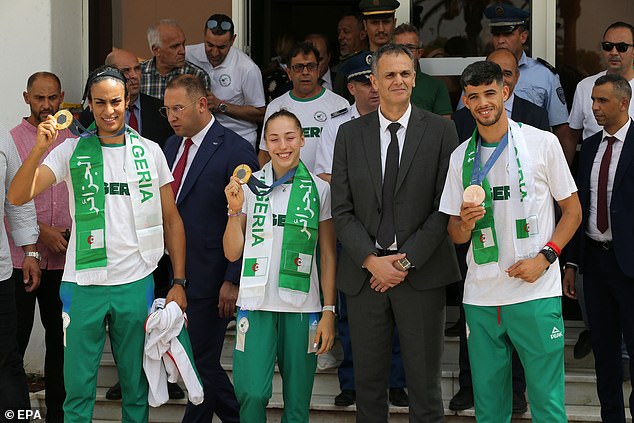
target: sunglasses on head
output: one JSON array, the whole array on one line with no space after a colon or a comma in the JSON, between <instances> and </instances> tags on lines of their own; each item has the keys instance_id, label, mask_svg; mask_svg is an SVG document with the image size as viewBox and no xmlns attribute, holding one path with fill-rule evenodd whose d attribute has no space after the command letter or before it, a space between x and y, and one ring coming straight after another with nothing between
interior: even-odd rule
<instances>
[{"instance_id":1,"label":"sunglasses on head","mask_svg":"<svg viewBox=\"0 0 634 423\"><path fill-rule=\"evenodd\" d=\"M633 47L634 45L634 44L630 44L623 42L614 43L612 42L605 42L605 41L601 43L601 46L604 51L608 52L612 51L613 48L616 47L617 51L621 53L623 53L627 51L629 47Z\"/></svg>"},{"instance_id":2,"label":"sunglasses on head","mask_svg":"<svg viewBox=\"0 0 634 423\"><path fill-rule=\"evenodd\" d=\"M215 19L211 19L207 21L207 28L211 30L213 30L219 27L220 27L221 30L225 31L229 31L233 28L233 24L229 21L219 21Z\"/></svg>"}]
</instances>

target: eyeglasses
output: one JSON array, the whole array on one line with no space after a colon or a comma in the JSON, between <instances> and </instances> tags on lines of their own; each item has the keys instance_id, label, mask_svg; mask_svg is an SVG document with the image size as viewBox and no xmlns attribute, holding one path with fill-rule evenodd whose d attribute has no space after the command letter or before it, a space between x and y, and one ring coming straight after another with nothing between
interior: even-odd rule
<instances>
[{"instance_id":1,"label":"eyeglasses","mask_svg":"<svg viewBox=\"0 0 634 423\"><path fill-rule=\"evenodd\" d=\"M318 64L314 62L309 62L311 63L302 64L300 63L292 65L290 67L294 72L299 73L303 72L304 68L311 72L315 71L318 67Z\"/></svg>"},{"instance_id":2,"label":"eyeglasses","mask_svg":"<svg viewBox=\"0 0 634 423\"><path fill-rule=\"evenodd\" d=\"M165 117L167 118L171 113L175 116L179 116L182 114L183 110L198 102L198 100L196 100L184 106L180 105L178 105L171 107L164 106L158 109L160 114Z\"/></svg>"},{"instance_id":3,"label":"eyeglasses","mask_svg":"<svg viewBox=\"0 0 634 423\"><path fill-rule=\"evenodd\" d=\"M220 27L221 30L226 31L224 32L229 31L233 29L233 23L229 21L223 20L224 21L219 21L215 19L211 19L209 20L208 20L206 25L208 29L213 30L219 27Z\"/></svg>"},{"instance_id":4,"label":"eyeglasses","mask_svg":"<svg viewBox=\"0 0 634 423\"><path fill-rule=\"evenodd\" d=\"M627 51L629 47L634 47L634 44L630 44L623 42L614 43L612 42L607 42L605 41L601 43L601 46L604 51L609 52L615 47L618 52L623 53Z\"/></svg>"}]
</instances>

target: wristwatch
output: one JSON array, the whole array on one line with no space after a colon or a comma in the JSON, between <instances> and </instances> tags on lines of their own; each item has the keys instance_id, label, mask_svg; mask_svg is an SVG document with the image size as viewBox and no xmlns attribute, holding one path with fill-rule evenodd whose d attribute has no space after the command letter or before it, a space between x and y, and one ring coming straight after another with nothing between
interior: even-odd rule
<instances>
[{"instance_id":1,"label":"wristwatch","mask_svg":"<svg viewBox=\"0 0 634 423\"><path fill-rule=\"evenodd\" d=\"M218 107L218 110L222 113L226 113L228 109L228 108L227 104L223 103L220 103Z\"/></svg>"},{"instance_id":2,"label":"wristwatch","mask_svg":"<svg viewBox=\"0 0 634 423\"><path fill-rule=\"evenodd\" d=\"M188 283L186 279L184 279L174 278L173 280L172 278L171 287L172 287L175 285L179 285L183 287L185 289L187 289L188 285Z\"/></svg>"},{"instance_id":3,"label":"wristwatch","mask_svg":"<svg viewBox=\"0 0 634 423\"><path fill-rule=\"evenodd\" d=\"M41 260L41 256L40 252L36 251L28 251L30 252L25 252L25 257L32 257L36 259L39 263Z\"/></svg>"},{"instance_id":4,"label":"wristwatch","mask_svg":"<svg viewBox=\"0 0 634 423\"><path fill-rule=\"evenodd\" d=\"M558 256L557 254L552 248L548 247L544 247L539 253L545 256L550 265L551 264L552 264L557 260Z\"/></svg>"},{"instance_id":5,"label":"wristwatch","mask_svg":"<svg viewBox=\"0 0 634 423\"><path fill-rule=\"evenodd\" d=\"M323 306L322 311L323 312L327 311L331 311L334 315L335 313L335 306L333 305L325 305L327 306Z\"/></svg>"}]
</instances>

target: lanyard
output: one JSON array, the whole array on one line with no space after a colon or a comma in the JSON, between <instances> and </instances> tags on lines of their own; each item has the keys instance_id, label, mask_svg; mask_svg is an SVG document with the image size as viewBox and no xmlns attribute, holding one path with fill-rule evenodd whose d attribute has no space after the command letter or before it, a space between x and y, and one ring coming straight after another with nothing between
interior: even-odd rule
<instances>
[{"instance_id":1,"label":"lanyard","mask_svg":"<svg viewBox=\"0 0 634 423\"><path fill-rule=\"evenodd\" d=\"M292 179L296 172L297 167L295 167L282 176L282 177L275 181L269 186L264 183L258 179L254 177L249 178L247 185L253 193L257 196L265 196L271 193L274 188L287 182Z\"/></svg>"},{"instance_id":2,"label":"lanyard","mask_svg":"<svg viewBox=\"0 0 634 423\"><path fill-rule=\"evenodd\" d=\"M482 167L480 158L481 154L480 148L482 142L481 138L476 143L476 150L474 160L474 165L472 173L471 182L472 185L481 185L483 181L501 154L508 144L508 130L498 144L494 151L485 164Z\"/></svg>"}]
</instances>

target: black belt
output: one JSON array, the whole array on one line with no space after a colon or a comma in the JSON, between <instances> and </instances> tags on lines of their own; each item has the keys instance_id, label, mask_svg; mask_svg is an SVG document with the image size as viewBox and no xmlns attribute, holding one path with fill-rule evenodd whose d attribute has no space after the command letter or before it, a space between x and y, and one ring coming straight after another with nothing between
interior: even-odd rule
<instances>
[{"instance_id":1,"label":"black belt","mask_svg":"<svg viewBox=\"0 0 634 423\"><path fill-rule=\"evenodd\" d=\"M587 243L595 248L605 251L612 251L613 249L613 241L598 241L593 239L588 236L586 236L586 241Z\"/></svg>"},{"instance_id":2,"label":"black belt","mask_svg":"<svg viewBox=\"0 0 634 423\"><path fill-rule=\"evenodd\" d=\"M399 253L398 250L393 250L377 249L377 256L381 257L386 256L394 255Z\"/></svg>"}]
</instances>

